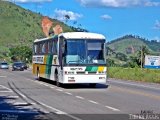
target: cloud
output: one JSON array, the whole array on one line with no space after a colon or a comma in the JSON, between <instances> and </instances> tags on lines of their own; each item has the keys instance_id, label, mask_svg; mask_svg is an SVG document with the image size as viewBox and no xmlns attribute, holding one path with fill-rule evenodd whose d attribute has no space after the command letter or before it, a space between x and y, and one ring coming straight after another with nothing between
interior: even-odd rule
<instances>
[{"instance_id":1,"label":"cloud","mask_svg":"<svg viewBox=\"0 0 160 120\"><path fill-rule=\"evenodd\" d=\"M7 1L21 3L32 3L45 2L52 2L54 0L4 0L2 1Z\"/></svg>"},{"instance_id":2,"label":"cloud","mask_svg":"<svg viewBox=\"0 0 160 120\"><path fill-rule=\"evenodd\" d=\"M112 17L106 14L102 15L101 18L105 20L109 20L113 18Z\"/></svg>"},{"instance_id":3,"label":"cloud","mask_svg":"<svg viewBox=\"0 0 160 120\"><path fill-rule=\"evenodd\" d=\"M158 20L157 19L153 28L157 30L160 30L160 21Z\"/></svg>"},{"instance_id":4,"label":"cloud","mask_svg":"<svg viewBox=\"0 0 160 120\"><path fill-rule=\"evenodd\" d=\"M71 11L61 10L62 9L57 9L53 12L55 12L55 15L56 19L63 21L64 21L66 20L65 16L68 15L69 16L69 20L72 20L73 21L78 19L84 16L81 14L75 13Z\"/></svg>"},{"instance_id":5,"label":"cloud","mask_svg":"<svg viewBox=\"0 0 160 120\"><path fill-rule=\"evenodd\" d=\"M79 2L84 6L91 7L117 7L115 8L122 7L130 7L143 6L147 7L152 6L160 6L160 2L155 2L152 0L76 0Z\"/></svg>"}]
</instances>

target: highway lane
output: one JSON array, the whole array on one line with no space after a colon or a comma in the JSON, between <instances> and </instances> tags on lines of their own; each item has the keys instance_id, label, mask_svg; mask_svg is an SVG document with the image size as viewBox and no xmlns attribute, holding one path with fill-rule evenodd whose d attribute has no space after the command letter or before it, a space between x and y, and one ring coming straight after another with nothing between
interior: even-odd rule
<instances>
[{"instance_id":1,"label":"highway lane","mask_svg":"<svg viewBox=\"0 0 160 120\"><path fill-rule=\"evenodd\" d=\"M114 80L112 79L107 82L108 86L99 84L94 88L89 88L89 86L85 84L83 85L73 85L65 86L61 88L56 87L53 83L49 83L42 81L36 81L32 75L30 70L19 72L21 71L16 71L0 70L0 85L1 90L0 95L3 96L10 96L12 97L19 96L19 97L14 104L20 103L26 107L31 107L33 112L54 113L56 113L51 117L56 117L56 114L65 114L68 119L89 119L92 117L96 119L105 118L103 115L110 114L139 114L143 111L152 111L158 114L160 113L160 90L158 89L159 85L149 84L145 84L127 81ZM98 113L98 118L94 117L94 113L97 116ZM24 103L31 104L28 106L24 104ZM88 114L93 116L84 116ZM129 119L128 116L125 118ZM8 91L6 95L6 91Z\"/></svg>"}]
</instances>

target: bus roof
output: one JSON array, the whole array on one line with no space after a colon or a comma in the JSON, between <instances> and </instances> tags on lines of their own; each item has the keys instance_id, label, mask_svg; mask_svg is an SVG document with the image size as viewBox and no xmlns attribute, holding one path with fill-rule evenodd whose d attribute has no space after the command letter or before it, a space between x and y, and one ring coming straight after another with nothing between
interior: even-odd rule
<instances>
[{"instance_id":1,"label":"bus roof","mask_svg":"<svg viewBox=\"0 0 160 120\"><path fill-rule=\"evenodd\" d=\"M58 35L58 36L62 37L61 36L67 39L101 39L99 40L103 39L104 41L105 37L101 34L96 33L84 32L65 32L67 33L62 33ZM53 35L55 36L53 36L47 38L37 39L33 42L38 42L51 39L57 37L57 35Z\"/></svg>"},{"instance_id":2,"label":"bus roof","mask_svg":"<svg viewBox=\"0 0 160 120\"><path fill-rule=\"evenodd\" d=\"M101 34L96 33L82 32L68 32L66 33L62 33L58 36L62 36L67 39L105 39L105 37Z\"/></svg>"},{"instance_id":3,"label":"bus roof","mask_svg":"<svg viewBox=\"0 0 160 120\"><path fill-rule=\"evenodd\" d=\"M37 39L33 42L38 42L47 40L52 39L58 37L58 35L55 35L53 36L45 38Z\"/></svg>"}]
</instances>

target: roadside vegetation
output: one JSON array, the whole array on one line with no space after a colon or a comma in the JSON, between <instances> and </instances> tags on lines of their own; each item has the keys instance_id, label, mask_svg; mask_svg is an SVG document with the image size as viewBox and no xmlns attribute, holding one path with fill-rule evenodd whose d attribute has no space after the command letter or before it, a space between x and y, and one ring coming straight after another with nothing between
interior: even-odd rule
<instances>
[{"instance_id":1,"label":"roadside vegetation","mask_svg":"<svg viewBox=\"0 0 160 120\"><path fill-rule=\"evenodd\" d=\"M113 78L127 80L131 80L138 81L147 82L160 83L160 70L152 69L146 69L136 68L132 68L116 67L108 67L108 76L109 78Z\"/></svg>"},{"instance_id":2,"label":"roadside vegetation","mask_svg":"<svg viewBox=\"0 0 160 120\"><path fill-rule=\"evenodd\" d=\"M140 48L135 54L128 57L122 54L120 54L116 55L118 59L114 58L114 60L111 56L107 56L108 65L107 63L108 69L108 77L111 78L121 79L126 80L130 80L146 82L160 83L160 69L147 69L143 68L145 60L145 55L149 55L148 54L152 55L151 51L145 46L141 46L141 50ZM120 62L117 59L122 60L124 62Z\"/></svg>"}]
</instances>

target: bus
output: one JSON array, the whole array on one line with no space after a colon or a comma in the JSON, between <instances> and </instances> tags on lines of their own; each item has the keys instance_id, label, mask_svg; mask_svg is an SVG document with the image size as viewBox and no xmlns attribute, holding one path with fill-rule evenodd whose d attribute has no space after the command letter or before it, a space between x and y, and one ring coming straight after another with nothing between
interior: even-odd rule
<instances>
[{"instance_id":1,"label":"bus","mask_svg":"<svg viewBox=\"0 0 160 120\"><path fill-rule=\"evenodd\" d=\"M106 83L107 75L107 70L105 56L105 38L103 35L95 33L83 32L70 32L66 33L62 33L48 38L38 39L35 40L33 46L33 55L32 59L33 65L33 74L37 76L38 79L44 78L55 81L57 86L60 86L60 84L65 84L88 83L91 87L95 87L97 83Z\"/></svg>"}]
</instances>

